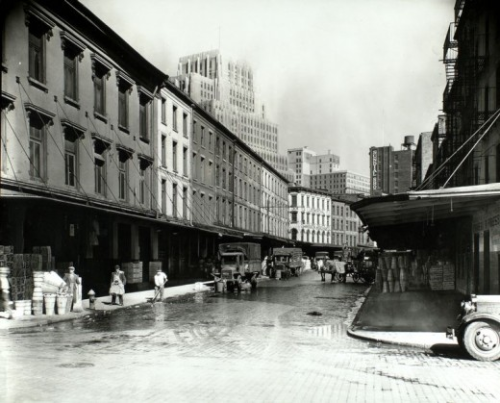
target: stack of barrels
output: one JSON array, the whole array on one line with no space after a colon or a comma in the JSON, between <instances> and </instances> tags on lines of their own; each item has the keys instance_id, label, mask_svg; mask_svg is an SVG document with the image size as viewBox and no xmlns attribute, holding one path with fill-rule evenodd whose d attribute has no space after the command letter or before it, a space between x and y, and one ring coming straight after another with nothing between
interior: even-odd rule
<instances>
[{"instance_id":1,"label":"stack of barrels","mask_svg":"<svg viewBox=\"0 0 500 403\"><path fill-rule=\"evenodd\" d=\"M36 317L43 314L43 296L42 285L44 278L44 273L41 271L34 271L33 274L34 289L33 290L32 303L33 313Z\"/></svg>"},{"instance_id":2,"label":"stack of barrels","mask_svg":"<svg viewBox=\"0 0 500 403\"><path fill-rule=\"evenodd\" d=\"M407 290L408 282L408 272L410 265L409 253L398 253L394 252L388 253L387 252L380 255L379 258L377 274L377 282L379 291L386 293L393 293L404 292Z\"/></svg>"}]
</instances>

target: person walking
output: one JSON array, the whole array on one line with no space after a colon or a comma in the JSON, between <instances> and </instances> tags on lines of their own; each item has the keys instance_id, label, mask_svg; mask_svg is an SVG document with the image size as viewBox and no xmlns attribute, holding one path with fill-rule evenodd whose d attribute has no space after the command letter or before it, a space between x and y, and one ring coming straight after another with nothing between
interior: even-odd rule
<instances>
[{"instance_id":1,"label":"person walking","mask_svg":"<svg viewBox=\"0 0 500 403\"><path fill-rule=\"evenodd\" d=\"M8 277L10 273L10 269L7 267L0 267L0 307L3 311L1 314L2 317L9 319L13 319L10 303L10 286Z\"/></svg>"},{"instance_id":2,"label":"person walking","mask_svg":"<svg viewBox=\"0 0 500 403\"><path fill-rule=\"evenodd\" d=\"M125 293L126 278L124 272L120 270L120 265L115 265L115 271L111 275L110 293L112 298L111 303L113 306L116 302L116 296L118 296L120 306L123 306L123 296Z\"/></svg>"},{"instance_id":3,"label":"person walking","mask_svg":"<svg viewBox=\"0 0 500 403\"><path fill-rule=\"evenodd\" d=\"M166 274L160 269L162 268L158 268L156 273L154 277L155 288L155 292L153 300L153 303L160 295L160 302L163 300L164 296L164 291L165 285L168 280L168 278Z\"/></svg>"},{"instance_id":4,"label":"person walking","mask_svg":"<svg viewBox=\"0 0 500 403\"><path fill-rule=\"evenodd\" d=\"M78 286L81 282L80 278L75 272L75 267L71 265L71 266L68 267L68 273L65 273L63 280L64 280L68 289L68 293L72 294L72 303L71 310L73 310L74 303L75 304L78 300Z\"/></svg>"}]
</instances>

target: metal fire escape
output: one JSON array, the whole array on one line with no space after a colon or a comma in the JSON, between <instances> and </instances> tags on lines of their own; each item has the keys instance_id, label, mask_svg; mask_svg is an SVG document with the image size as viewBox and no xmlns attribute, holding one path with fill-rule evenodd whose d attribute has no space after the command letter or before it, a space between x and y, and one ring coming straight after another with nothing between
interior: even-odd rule
<instances>
[{"instance_id":1,"label":"metal fire escape","mask_svg":"<svg viewBox=\"0 0 500 403\"><path fill-rule=\"evenodd\" d=\"M479 110L479 99L484 97L484 89L480 88L479 81L480 75L484 69L487 57L486 48L486 36L484 32L484 26L478 22L478 2L471 0L457 0L455 7L455 23L450 24L444 47L444 60L447 77L447 83L443 98L443 110L447 115L446 156L450 156L482 126L488 117L489 110ZM450 183L451 186L471 185L475 183L474 166L474 154L467 157L468 147L464 147L461 151L456 154L451 166L456 166L458 162L465 158L467 159ZM448 176L450 169L448 168L443 171L443 176Z\"/></svg>"}]
</instances>

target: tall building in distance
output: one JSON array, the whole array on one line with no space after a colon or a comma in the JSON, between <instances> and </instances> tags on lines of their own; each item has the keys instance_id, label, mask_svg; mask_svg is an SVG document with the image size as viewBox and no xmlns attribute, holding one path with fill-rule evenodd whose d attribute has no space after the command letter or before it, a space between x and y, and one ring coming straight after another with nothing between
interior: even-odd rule
<instances>
[{"instance_id":1,"label":"tall building in distance","mask_svg":"<svg viewBox=\"0 0 500 403\"><path fill-rule=\"evenodd\" d=\"M299 186L326 191L332 194L369 194L370 190L370 181L368 176L340 169L340 157L332 153L329 149L327 154L318 154L307 147L288 149L288 164L289 168L295 171L295 183Z\"/></svg>"},{"instance_id":2,"label":"tall building in distance","mask_svg":"<svg viewBox=\"0 0 500 403\"><path fill-rule=\"evenodd\" d=\"M278 125L267 118L265 104L260 103L255 93L253 71L247 64L224 59L218 49L185 56L180 58L178 66L178 75L174 79L182 90L186 92L197 103L234 133L277 170L283 173L287 171L286 156L278 154Z\"/></svg>"},{"instance_id":3,"label":"tall building in distance","mask_svg":"<svg viewBox=\"0 0 500 403\"><path fill-rule=\"evenodd\" d=\"M403 145L401 145L402 149L396 152L392 146L374 147L370 147L370 194L372 195L400 193L409 190L415 186L416 170L415 149L414 136L405 136Z\"/></svg>"}]
</instances>

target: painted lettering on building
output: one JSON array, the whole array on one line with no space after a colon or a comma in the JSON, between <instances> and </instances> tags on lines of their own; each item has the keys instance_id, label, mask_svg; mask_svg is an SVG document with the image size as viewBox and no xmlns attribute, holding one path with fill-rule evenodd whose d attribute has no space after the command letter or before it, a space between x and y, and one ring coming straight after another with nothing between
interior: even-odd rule
<instances>
[{"instance_id":1,"label":"painted lettering on building","mask_svg":"<svg viewBox=\"0 0 500 403\"><path fill-rule=\"evenodd\" d=\"M372 189L375 190L377 189L378 166L378 152L375 148L373 151L372 149L372 165L371 169L372 173L372 179L371 177L372 183Z\"/></svg>"}]
</instances>

